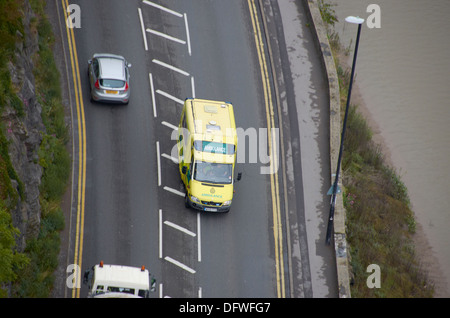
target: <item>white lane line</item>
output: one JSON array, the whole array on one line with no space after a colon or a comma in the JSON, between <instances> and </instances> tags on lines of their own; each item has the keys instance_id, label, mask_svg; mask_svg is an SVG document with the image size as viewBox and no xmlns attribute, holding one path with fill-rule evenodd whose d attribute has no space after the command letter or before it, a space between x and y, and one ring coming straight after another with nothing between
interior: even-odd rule
<instances>
[{"instance_id":1,"label":"white lane line","mask_svg":"<svg viewBox=\"0 0 450 318\"><path fill-rule=\"evenodd\" d=\"M191 82L192 94L192 98L195 98L195 87L194 78L195 77L191 76Z\"/></svg>"},{"instance_id":2,"label":"white lane line","mask_svg":"<svg viewBox=\"0 0 450 318\"><path fill-rule=\"evenodd\" d=\"M149 73L149 78L151 93L152 100L153 112L155 119L157 116L156 106L155 97L153 81L153 78L151 73Z\"/></svg>"},{"instance_id":3,"label":"white lane line","mask_svg":"<svg viewBox=\"0 0 450 318\"><path fill-rule=\"evenodd\" d=\"M198 262L201 262L201 235L200 218L200 213L197 213L197 231L198 251Z\"/></svg>"},{"instance_id":4,"label":"white lane line","mask_svg":"<svg viewBox=\"0 0 450 318\"><path fill-rule=\"evenodd\" d=\"M159 298L172 298L169 296L164 296L163 293L163 285L164 284L160 283L159 294Z\"/></svg>"},{"instance_id":5,"label":"white lane line","mask_svg":"<svg viewBox=\"0 0 450 318\"><path fill-rule=\"evenodd\" d=\"M180 267L181 268L193 274L197 273L196 272L195 270L174 259L170 257L166 256L164 259L173 264Z\"/></svg>"},{"instance_id":6,"label":"white lane line","mask_svg":"<svg viewBox=\"0 0 450 318\"><path fill-rule=\"evenodd\" d=\"M165 121L162 121L161 123L166 126L174 130L178 130L178 127L172 124Z\"/></svg>"},{"instance_id":7,"label":"white lane line","mask_svg":"<svg viewBox=\"0 0 450 318\"><path fill-rule=\"evenodd\" d=\"M170 94L158 89L157 91L156 89L156 93L157 93L166 97L182 105L184 105L184 101L175 97L171 95Z\"/></svg>"},{"instance_id":8,"label":"white lane line","mask_svg":"<svg viewBox=\"0 0 450 318\"><path fill-rule=\"evenodd\" d=\"M148 50L148 47L147 42L145 29L142 15L142 11L139 7L138 10L138 12L140 20L142 33L143 38L144 42L144 46L146 51Z\"/></svg>"},{"instance_id":9,"label":"white lane line","mask_svg":"<svg viewBox=\"0 0 450 318\"><path fill-rule=\"evenodd\" d=\"M163 6L157 4L150 1L144 0L143 3L154 7L169 13L175 15L179 17L183 17L183 15L182 14L175 11L167 8Z\"/></svg>"},{"instance_id":10,"label":"white lane line","mask_svg":"<svg viewBox=\"0 0 450 318\"><path fill-rule=\"evenodd\" d=\"M186 30L187 40L188 52L191 57L191 51L190 36L188 24L187 15L188 14L184 13L184 17Z\"/></svg>"},{"instance_id":11,"label":"white lane line","mask_svg":"<svg viewBox=\"0 0 450 318\"><path fill-rule=\"evenodd\" d=\"M179 39L175 37L173 37L164 33L151 29L147 28L146 31L147 32L163 37L169 40L183 44L186 44L186 41Z\"/></svg>"},{"instance_id":12,"label":"white lane line","mask_svg":"<svg viewBox=\"0 0 450 318\"><path fill-rule=\"evenodd\" d=\"M164 221L164 225L165 224L180 231L193 237L197 236L195 235L197 234L187 229L169 221Z\"/></svg>"},{"instance_id":13,"label":"white lane line","mask_svg":"<svg viewBox=\"0 0 450 318\"><path fill-rule=\"evenodd\" d=\"M165 185L163 189L167 190L168 191L183 197L185 196L185 193L174 189L166 186Z\"/></svg>"},{"instance_id":14,"label":"white lane line","mask_svg":"<svg viewBox=\"0 0 450 318\"><path fill-rule=\"evenodd\" d=\"M203 288L199 287L198 296L200 298L202 298L202 289Z\"/></svg>"},{"instance_id":15,"label":"white lane line","mask_svg":"<svg viewBox=\"0 0 450 318\"><path fill-rule=\"evenodd\" d=\"M177 164L179 163L178 159L173 157L173 156L168 155L164 153L162 153L161 156L166 158L172 160L173 163Z\"/></svg>"},{"instance_id":16,"label":"white lane line","mask_svg":"<svg viewBox=\"0 0 450 318\"><path fill-rule=\"evenodd\" d=\"M162 211L163 210L159 209L159 258L162 258L162 251L163 245L162 247L163 241L163 239L162 234L163 236L162 229Z\"/></svg>"},{"instance_id":17,"label":"white lane line","mask_svg":"<svg viewBox=\"0 0 450 318\"><path fill-rule=\"evenodd\" d=\"M160 153L160 148L159 141L156 142L157 158L158 174L158 186L161 186L161 170Z\"/></svg>"},{"instance_id":18,"label":"white lane line","mask_svg":"<svg viewBox=\"0 0 450 318\"><path fill-rule=\"evenodd\" d=\"M187 76L189 76L189 73L171 65L156 59L153 59L152 62L153 62L164 67L168 68L181 74Z\"/></svg>"}]
</instances>

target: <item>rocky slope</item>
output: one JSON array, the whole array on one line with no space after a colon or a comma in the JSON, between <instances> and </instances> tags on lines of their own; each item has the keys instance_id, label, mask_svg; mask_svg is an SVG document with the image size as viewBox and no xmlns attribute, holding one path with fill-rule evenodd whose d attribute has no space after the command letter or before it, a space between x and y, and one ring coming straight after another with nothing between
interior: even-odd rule
<instances>
[{"instance_id":1,"label":"rocky slope","mask_svg":"<svg viewBox=\"0 0 450 318\"><path fill-rule=\"evenodd\" d=\"M23 12L23 35L20 31L16 32L16 45L14 61L9 61L8 66L11 76L12 87L21 103L20 107L14 107L11 102L2 106L1 120L3 124L6 137L9 142L8 151L12 165L19 179L11 181L13 188L18 191L17 204L11 210L13 225L20 230L20 235L17 239L16 248L21 252L25 247L26 239L37 236L39 232L41 209L39 199L39 188L43 171L39 163L38 152L45 129L41 116L42 107L37 100L35 89L35 81L33 73L33 58L39 49L37 32L32 23L34 15L28 1L24 1Z\"/></svg>"}]
</instances>

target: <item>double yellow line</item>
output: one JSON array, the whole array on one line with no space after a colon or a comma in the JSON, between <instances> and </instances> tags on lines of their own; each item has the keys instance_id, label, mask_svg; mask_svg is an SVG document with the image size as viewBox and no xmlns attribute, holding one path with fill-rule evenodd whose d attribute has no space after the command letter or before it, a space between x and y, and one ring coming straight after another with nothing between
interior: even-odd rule
<instances>
[{"instance_id":1,"label":"double yellow line","mask_svg":"<svg viewBox=\"0 0 450 318\"><path fill-rule=\"evenodd\" d=\"M69 5L67 0L61 0L62 6L64 12L67 37L70 55L70 60L71 64L77 115L78 131L78 180L77 185L78 189L77 196L77 207L76 230L74 260L77 270L81 270L82 266L82 254L83 246L84 224L85 195L86 173L86 132L83 99L78 60L74 33L73 29L72 20L68 18L67 8ZM75 276L76 281L72 290L72 298L80 297L80 288L75 288L80 285L81 273L77 272Z\"/></svg>"},{"instance_id":2,"label":"double yellow line","mask_svg":"<svg viewBox=\"0 0 450 318\"><path fill-rule=\"evenodd\" d=\"M276 169L278 168L278 157L276 144L273 144L273 138L271 128L275 128L274 107L272 100L272 95L268 69L265 52L262 32L258 17L257 9L254 0L248 0L248 4L250 11L256 46L260 68L264 94L264 99L266 111L266 116L268 132L268 138L269 150L272 160L270 167L270 174L273 220L274 243L275 253L276 276L277 286L277 296L284 299L285 295L284 261L283 252L283 238L281 218L279 193L278 174Z\"/></svg>"}]
</instances>

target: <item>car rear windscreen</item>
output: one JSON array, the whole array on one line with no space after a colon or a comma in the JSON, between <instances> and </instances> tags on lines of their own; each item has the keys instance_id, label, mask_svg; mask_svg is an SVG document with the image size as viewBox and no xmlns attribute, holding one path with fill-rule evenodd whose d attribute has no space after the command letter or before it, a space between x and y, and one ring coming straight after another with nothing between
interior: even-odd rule
<instances>
[{"instance_id":1,"label":"car rear windscreen","mask_svg":"<svg viewBox=\"0 0 450 318\"><path fill-rule=\"evenodd\" d=\"M125 81L112 79L101 79L100 81L100 85L107 88L121 88L125 86Z\"/></svg>"}]
</instances>

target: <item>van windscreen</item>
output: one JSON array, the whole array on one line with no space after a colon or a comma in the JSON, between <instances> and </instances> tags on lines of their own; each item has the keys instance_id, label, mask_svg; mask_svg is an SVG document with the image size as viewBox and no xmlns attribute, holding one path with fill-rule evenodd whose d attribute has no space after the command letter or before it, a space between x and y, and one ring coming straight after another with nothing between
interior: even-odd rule
<instances>
[{"instance_id":1,"label":"van windscreen","mask_svg":"<svg viewBox=\"0 0 450 318\"><path fill-rule=\"evenodd\" d=\"M194 168L194 179L198 181L205 182L224 184L230 184L232 181L232 164L213 163L209 162L197 161L196 160Z\"/></svg>"}]
</instances>

